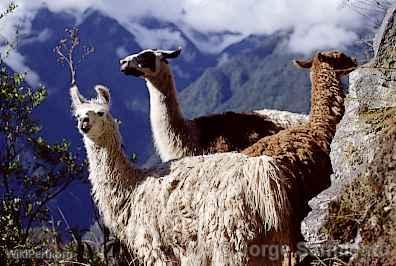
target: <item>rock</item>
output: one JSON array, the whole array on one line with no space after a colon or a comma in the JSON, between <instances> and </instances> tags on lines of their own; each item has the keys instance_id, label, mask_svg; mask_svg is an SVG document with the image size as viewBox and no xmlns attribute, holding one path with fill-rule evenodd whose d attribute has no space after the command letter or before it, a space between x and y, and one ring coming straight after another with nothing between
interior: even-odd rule
<instances>
[{"instance_id":1,"label":"rock","mask_svg":"<svg viewBox=\"0 0 396 266\"><path fill-rule=\"evenodd\" d=\"M396 11L396 2L388 10L384 18L383 22L378 31L374 39L373 43L373 47L374 51L375 61L382 65L386 62L388 58L394 60L396 56L395 51L396 47L394 45L394 41L396 38L396 19L395 15Z\"/></svg>"},{"instance_id":2,"label":"rock","mask_svg":"<svg viewBox=\"0 0 396 266\"><path fill-rule=\"evenodd\" d=\"M343 118L339 125L331 146L331 157L334 173L332 177L332 185L309 202L312 210L302 223L301 228L308 248L313 247L317 248L317 242L324 246L332 242L323 227L329 220L329 204L339 200L346 187L366 173L375 155L376 148L382 135L380 117L393 115L396 107L396 71L392 68L396 68L396 2L388 11L374 41L375 57L367 64L352 72L349 77L349 93L346 98L345 103L346 110ZM350 247L356 247L359 242L359 233L355 238L355 243ZM340 242L339 246L344 246L349 244Z\"/></svg>"}]
</instances>

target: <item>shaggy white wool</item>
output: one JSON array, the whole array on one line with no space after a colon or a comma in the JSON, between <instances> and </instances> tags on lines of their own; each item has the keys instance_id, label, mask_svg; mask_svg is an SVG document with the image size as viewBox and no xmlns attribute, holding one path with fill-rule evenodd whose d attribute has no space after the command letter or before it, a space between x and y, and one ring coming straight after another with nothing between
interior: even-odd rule
<instances>
[{"instance_id":1,"label":"shaggy white wool","mask_svg":"<svg viewBox=\"0 0 396 266\"><path fill-rule=\"evenodd\" d=\"M249 242L257 239L261 232L277 231L282 236L288 226L283 224L286 210L284 205L286 197L278 177L280 171L273 163L272 159L265 156L256 158L249 158L239 154L231 153L193 157L189 157L163 165L158 169L153 169L154 173L161 173L162 180L149 179L138 187L136 197L149 204L152 208L149 216L152 223L152 228L158 227L154 234L162 235L162 243L174 247L173 251L183 260L191 256L202 262L213 260L223 261L228 258L230 264L215 264L219 265L243 265L248 259L246 252ZM147 207L141 206L140 201L134 200L134 209L142 209L145 213ZM259 192L260 188L275 188L274 192L267 193L265 189ZM142 216L136 213L136 220L129 225L139 224L138 217ZM251 169L262 167L265 169L250 172ZM130 234L135 230L134 226L130 226ZM147 214L144 224L148 223Z\"/></svg>"},{"instance_id":2,"label":"shaggy white wool","mask_svg":"<svg viewBox=\"0 0 396 266\"><path fill-rule=\"evenodd\" d=\"M179 134L188 128L187 123L184 119L176 99L171 99L153 85L150 81L146 81L147 86L150 96L150 120L155 147L162 161L168 161L183 157L188 154L191 147L182 144L186 142L185 138L191 138L187 141L192 147L195 143L193 134L185 133L187 134Z\"/></svg>"},{"instance_id":3,"label":"shaggy white wool","mask_svg":"<svg viewBox=\"0 0 396 266\"><path fill-rule=\"evenodd\" d=\"M304 114L300 114L286 111L282 111L270 109L263 109L254 111L256 113L263 116L269 117L272 121L276 123L280 126L284 128L290 128L300 126L305 124L308 122L309 116Z\"/></svg>"},{"instance_id":4,"label":"shaggy white wool","mask_svg":"<svg viewBox=\"0 0 396 266\"><path fill-rule=\"evenodd\" d=\"M126 241L144 263L150 265L163 265L170 260L179 261L185 265L206 265L211 261L216 265L244 265L249 261L248 248L249 242L256 241L265 233L275 232L276 240L288 244L287 223L287 211L289 206L281 177L282 174L271 158L264 156L253 158L234 153L226 153L206 156L188 157L162 165L141 173L126 169L122 170L125 160L121 158L116 160L122 162L103 167L107 159L90 161L102 164L95 167L95 171L103 171L90 176L95 197L107 223L120 237ZM116 152L106 155L105 151L93 150L103 158L110 158L120 154ZM129 185L132 179L141 180L137 185Z\"/></svg>"}]
</instances>

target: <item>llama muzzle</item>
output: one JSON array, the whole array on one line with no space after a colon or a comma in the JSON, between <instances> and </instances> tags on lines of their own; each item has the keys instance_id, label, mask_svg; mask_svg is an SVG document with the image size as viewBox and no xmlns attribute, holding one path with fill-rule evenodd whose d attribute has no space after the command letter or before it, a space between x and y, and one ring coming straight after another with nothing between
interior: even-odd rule
<instances>
[{"instance_id":1,"label":"llama muzzle","mask_svg":"<svg viewBox=\"0 0 396 266\"><path fill-rule=\"evenodd\" d=\"M137 69L137 66L133 59L131 60L123 59L121 60L120 61L120 71L122 72L126 75L132 75L136 77L140 77L144 75L145 74L141 71Z\"/></svg>"},{"instance_id":2,"label":"llama muzzle","mask_svg":"<svg viewBox=\"0 0 396 266\"><path fill-rule=\"evenodd\" d=\"M89 121L89 119L88 118L84 118L82 121L81 125L80 126L81 131L84 133L88 133L88 132L91 128Z\"/></svg>"}]
</instances>

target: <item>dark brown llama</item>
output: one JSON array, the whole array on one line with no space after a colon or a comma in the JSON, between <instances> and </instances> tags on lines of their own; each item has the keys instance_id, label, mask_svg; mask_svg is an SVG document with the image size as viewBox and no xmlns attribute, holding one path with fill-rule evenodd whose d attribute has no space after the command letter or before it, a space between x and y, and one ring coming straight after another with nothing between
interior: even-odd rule
<instances>
[{"instance_id":1,"label":"dark brown llama","mask_svg":"<svg viewBox=\"0 0 396 266\"><path fill-rule=\"evenodd\" d=\"M231 151L240 151L252 145L262 137L272 135L288 127L302 124L307 121L307 116L283 111L263 110L258 113L241 113L229 112L205 116L189 120L184 117L177 99L175 83L168 59L177 57L180 53L180 49L173 51L154 50L148 49L136 54L131 55L121 60L121 70L126 74L145 78L150 97L150 118L155 146L160 156L163 161L189 156Z\"/></svg>"}]
</instances>

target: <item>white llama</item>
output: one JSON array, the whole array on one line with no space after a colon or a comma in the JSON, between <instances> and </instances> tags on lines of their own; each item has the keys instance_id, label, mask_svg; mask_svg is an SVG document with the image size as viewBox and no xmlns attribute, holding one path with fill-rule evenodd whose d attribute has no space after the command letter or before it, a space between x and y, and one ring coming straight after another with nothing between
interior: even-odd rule
<instances>
[{"instance_id":1,"label":"white llama","mask_svg":"<svg viewBox=\"0 0 396 266\"><path fill-rule=\"evenodd\" d=\"M294 233L290 229L289 221L295 220L285 191L294 186L289 180L283 179L281 171L270 157L264 156L253 158L240 154L232 153L190 157L170 162L148 170L139 169L129 162L122 149L121 137L118 130L118 124L109 112L110 94L104 86L96 86L97 98L88 100L80 95L76 85L71 88L71 94L74 110L86 149L89 162L89 179L92 184L93 195L103 216L105 224L136 253L141 262L148 265L279 265L280 261L272 261L262 253L250 252L252 246L259 247L266 244L289 245Z\"/></svg>"}]
</instances>

